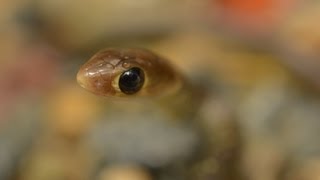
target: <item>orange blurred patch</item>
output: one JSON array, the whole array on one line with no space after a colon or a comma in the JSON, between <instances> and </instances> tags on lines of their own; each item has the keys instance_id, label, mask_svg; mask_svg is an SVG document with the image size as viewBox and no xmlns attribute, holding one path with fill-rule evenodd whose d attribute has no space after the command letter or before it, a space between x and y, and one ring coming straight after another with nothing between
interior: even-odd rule
<instances>
[{"instance_id":1,"label":"orange blurred patch","mask_svg":"<svg viewBox=\"0 0 320 180\"><path fill-rule=\"evenodd\" d=\"M272 8L277 4L273 1L267 0L221 0L220 4L224 7L237 12L242 13L242 14L247 16L254 15L260 15L265 13L267 13L265 12Z\"/></svg>"},{"instance_id":2,"label":"orange blurred patch","mask_svg":"<svg viewBox=\"0 0 320 180\"><path fill-rule=\"evenodd\" d=\"M235 28L236 31L244 32L244 33L248 32L250 33L254 32L259 33L267 32L274 28L275 25L284 18L289 11L288 11L292 6L296 0L284 0L280 1L276 0L220 0L216 1L213 1L219 12L218 15L218 20L222 22L224 25L231 26L231 28Z\"/></svg>"},{"instance_id":3,"label":"orange blurred patch","mask_svg":"<svg viewBox=\"0 0 320 180\"><path fill-rule=\"evenodd\" d=\"M54 129L57 133L62 135L66 137L71 137L76 138L81 136L90 126L94 122L95 118L99 111L99 106L94 96L88 93L82 89L78 86L69 82L70 84L67 82L58 89L51 94L49 99L46 113L49 120L48 127L49 125L49 129Z\"/></svg>"}]
</instances>

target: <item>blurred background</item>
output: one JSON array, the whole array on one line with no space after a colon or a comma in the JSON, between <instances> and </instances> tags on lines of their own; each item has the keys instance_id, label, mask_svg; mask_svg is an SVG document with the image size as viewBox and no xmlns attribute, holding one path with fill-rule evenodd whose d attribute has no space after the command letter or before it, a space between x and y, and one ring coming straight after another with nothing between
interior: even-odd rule
<instances>
[{"instance_id":1,"label":"blurred background","mask_svg":"<svg viewBox=\"0 0 320 180\"><path fill-rule=\"evenodd\" d=\"M0 6L0 180L77 180L98 179L105 180L198 179L209 180L214 179L283 180L313 180L320 179L320 91L320 2L315 0L102 0L55 0L1 0ZM154 102L137 103L112 101L92 95L78 86L75 77L80 66L99 50L108 47L141 47L150 49L166 57L193 82L202 84L209 90L202 105L197 110L197 117L180 119L171 116L166 108Z\"/></svg>"}]
</instances>

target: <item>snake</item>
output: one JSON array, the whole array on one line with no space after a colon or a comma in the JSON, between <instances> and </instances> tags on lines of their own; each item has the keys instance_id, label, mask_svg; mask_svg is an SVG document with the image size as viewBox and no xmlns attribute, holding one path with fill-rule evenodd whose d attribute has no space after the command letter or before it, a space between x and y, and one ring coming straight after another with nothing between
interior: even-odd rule
<instances>
[{"instance_id":1,"label":"snake","mask_svg":"<svg viewBox=\"0 0 320 180\"><path fill-rule=\"evenodd\" d=\"M130 99L151 99L167 109L173 115L178 119L192 119L198 115L198 111L205 98L206 90L202 85L194 84L177 68L167 59L149 50L140 48L108 48L100 51L95 54L85 63L81 66L77 74L77 81L80 86L92 93L102 97Z\"/></svg>"},{"instance_id":2,"label":"snake","mask_svg":"<svg viewBox=\"0 0 320 180\"><path fill-rule=\"evenodd\" d=\"M88 61L81 67L77 75L77 80L80 85L91 92L98 95L110 97L128 97L137 96L141 97L149 96L147 97L172 94L179 91L187 84L185 78L165 59L146 49L121 49L109 48L98 52Z\"/></svg>"},{"instance_id":3,"label":"snake","mask_svg":"<svg viewBox=\"0 0 320 180\"><path fill-rule=\"evenodd\" d=\"M137 98L155 101L165 108L169 110L171 114L174 114L175 119L187 119L196 122L196 118L199 114L199 110L203 102L206 97L206 93L201 86L198 86L184 76L182 72L177 68L167 59L150 50L138 48L106 48L96 53L86 62L81 66L77 74L77 81L79 85L88 91L100 97L114 98L115 102L119 98L134 102ZM231 179L228 171L232 168L223 170L224 175L202 175L212 177L219 177L223 179ZM211 167L213 162L209 161L205 158L202 165L204 170ZM194 177L190 179L202 179ZM218 166L224 167L223 163Z\"/></svg>"}]
</instances>

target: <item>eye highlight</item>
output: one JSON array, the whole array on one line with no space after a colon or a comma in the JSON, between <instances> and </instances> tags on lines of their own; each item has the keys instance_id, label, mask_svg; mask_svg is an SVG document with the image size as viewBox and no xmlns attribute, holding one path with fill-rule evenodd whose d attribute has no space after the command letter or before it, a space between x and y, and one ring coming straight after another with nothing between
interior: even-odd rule
<instances>
[{"instance_id":1,"label":"eye highlight","mask_svg":"<svg viewBox=\"0 0 320 180\"><path fill-rule=\"evenodd\" d=\"M144 83L144 71L137 67L134 67L122 73L119 79L119 87L122 92L126 94L133 94L138 92L142 87Z\"/></svg>"}]
</instances>

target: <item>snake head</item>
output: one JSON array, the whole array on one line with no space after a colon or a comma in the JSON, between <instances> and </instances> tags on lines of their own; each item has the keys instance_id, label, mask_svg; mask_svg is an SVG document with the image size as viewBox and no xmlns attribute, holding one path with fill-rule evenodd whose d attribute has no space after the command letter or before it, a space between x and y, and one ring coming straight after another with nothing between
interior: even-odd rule
<instances>
[{"instance_id":1,"label":"snake head","mask_svg":"<svg viewBox=\"0 0 320 180\"><path fill-rule=\"evenodd\" d=\"M135 95L138 96L145 96L166 94L170 92L177 92L177 90L181 85L181 79L179 73L164 59L147 50L139 49L114 49L110 48L98 52L81 67L77 75L77 82L84 88L95 94L103 96L111 96L122 97Z\"/></svg>"}]
</instances>

